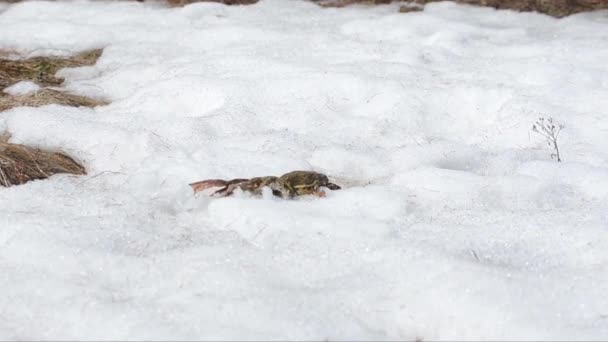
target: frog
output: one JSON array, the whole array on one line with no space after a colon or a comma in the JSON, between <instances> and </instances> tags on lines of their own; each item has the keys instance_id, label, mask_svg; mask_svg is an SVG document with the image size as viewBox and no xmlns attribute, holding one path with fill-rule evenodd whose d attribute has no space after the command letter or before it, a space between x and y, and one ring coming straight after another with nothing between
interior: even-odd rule
<instances>
[{"instance_id":1,"label":"frog","mask_svg":"<svg viewBox=\"0 0 608 342\"><path fill-rule=\"evenodd\" d=\"M326 175L315 171L305 171L300 170L287 173L279 177L273 176L254 177L250 179L240 178L229 180L213 179L209 179L189 184L195 193L216 187L222 187L211 194L214 197L224 197L232 195L236 189L256 195L263 195L263 188L269 188L274 196L286 199L294 198L300 196L313 195L319 197L325 197L327 193L322 189L338 190L342 188L339 185L332 183Z\"/></svg>"}]
</instances>

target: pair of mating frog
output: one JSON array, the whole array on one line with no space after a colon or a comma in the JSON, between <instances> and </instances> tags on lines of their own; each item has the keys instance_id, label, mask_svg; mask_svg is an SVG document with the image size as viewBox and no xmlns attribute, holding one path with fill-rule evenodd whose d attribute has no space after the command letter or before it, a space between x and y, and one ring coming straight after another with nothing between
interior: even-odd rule
<instances>
[{"instance_id":1,"label":"pair of mating frog","mask_svg":"<svg viewBox=\"0 0 608 342\"><path fill-rule=\"evenodd\" d=\"M333 190L341 189L341 187L329 181L328 177L324 174L311 171L293 171L278 177L273 176L257 177L249 179L233 179L228 181L219 179L210 179L197 182L190 184L195 193L201 191L217 187L222 187L211 194L213 196L223 197L232 195L236 189L257 195L261 195L264 188L268 187L276 197L291 198L304 195L315 195L321 197L325 197L324 187Z\"/></svg>"}]
</instances>

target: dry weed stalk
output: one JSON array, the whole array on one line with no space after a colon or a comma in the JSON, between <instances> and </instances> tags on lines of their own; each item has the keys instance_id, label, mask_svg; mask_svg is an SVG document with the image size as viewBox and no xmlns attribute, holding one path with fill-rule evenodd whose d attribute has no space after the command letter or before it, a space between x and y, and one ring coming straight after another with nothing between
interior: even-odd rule
<instances>
[{"instance_id":1,"label":"dry weed stalk","mask_svg":"<svg viewBox=\"0 0 608 342\"><path fill-rule=\"evenodd\" d=\"M551 154L551 159L556 158L558 162L561 162L560 151L559 152L558 141L559 133L565 126L556 122L550 117L546 119L544 117L540 117L533 125L532 130L537 133L544 137L548 146L553 148L555 152Z\"/></svg>"}]
</instances>

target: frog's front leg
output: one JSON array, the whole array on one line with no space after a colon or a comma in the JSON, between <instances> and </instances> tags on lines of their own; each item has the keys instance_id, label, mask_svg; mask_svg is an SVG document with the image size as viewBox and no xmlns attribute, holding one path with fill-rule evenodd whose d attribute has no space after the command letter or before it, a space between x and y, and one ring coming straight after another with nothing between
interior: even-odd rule
<instances>
[{"instance_id":1,"label":"frog's front leg","mask_svg":"<svg viewBox=\"0 0 608 342\"><path fill-rule=\"evenodd\" d=\"M321 197L321 198L326 197L326 195L325 191L324 191L320 189L314 192L313 193L314 196Z\"/></svg>"}]
</instances>

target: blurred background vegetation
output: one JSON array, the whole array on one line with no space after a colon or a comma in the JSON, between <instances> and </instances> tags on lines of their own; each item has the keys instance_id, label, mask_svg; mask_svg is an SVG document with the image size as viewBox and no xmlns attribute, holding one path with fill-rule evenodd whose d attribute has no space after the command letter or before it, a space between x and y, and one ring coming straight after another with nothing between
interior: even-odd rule
<instances>
[{"instance_id":1,"label":"blurred background vegetation","mask_svg":"<svg viewBox=\"0 0 608 342\"><path fill-rule=\"evenodd\" d=\"M572 14L589 11L604 9L608 9L608 0L412 0L408 1L398 0L308 0L324 7L343 7L355 4L375 5L386 4L395 2L403 4L401 12L409 12L413 10L420 10L424 4L431 2L442 1L452 1L472 5L485 6L500 9L509 9L519 11L533 11L543 13L555 17L561 18ZM115 1L165 2L171 6L181 6L197 2L218 2L230 5L244 5L253 4L260 0L117 0ZM0 0L0 2L11 3L25 1L29 0Z\"/></svg>"}]
</instances>

